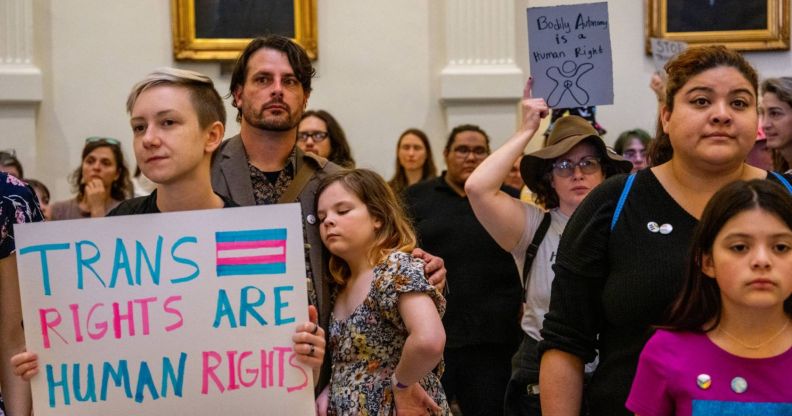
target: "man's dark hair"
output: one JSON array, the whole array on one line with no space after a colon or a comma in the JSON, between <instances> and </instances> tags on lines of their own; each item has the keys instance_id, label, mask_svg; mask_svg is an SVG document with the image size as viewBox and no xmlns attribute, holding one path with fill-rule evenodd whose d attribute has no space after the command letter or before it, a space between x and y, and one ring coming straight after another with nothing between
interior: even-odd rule
<instances>
[{"instance_id":1,"label":"man's dark hair","mask_svg":"<svg viewBox=\"0 0 792 416\"><path fill-rule=\"evenodd\" d=\"M489 152L489 137L486 132L477 125L469 124L463 124L453 128L448 137L444 150L446 154L450 151L453 144L455 140L457 135L463 132L469 131L478 132L484 136L488 154Z\"/></svg>"},{"instance_id":2,"label":"man's dark hair","mask_svg":"<svg viewBox=\"0 0 792 416\"><path fill-rule=\"evenodd\" d=\"M305 50L300 46L287 37L276 35L269 35L253 39L247 46L237 60L232 73L230 84L228 97L232 97L235 91L243 86L247 77L247 68L249 60L254 53L263 48L275 50L282 52L286 55L291 66L295 76L301 84L304 92L307 94L311 92L311 80L315 75L315 71ZM237 121L241 121L242 117L241 109L238 108ZM237 103L232 103L235 107Z\"/></svg>"}]
</instances>

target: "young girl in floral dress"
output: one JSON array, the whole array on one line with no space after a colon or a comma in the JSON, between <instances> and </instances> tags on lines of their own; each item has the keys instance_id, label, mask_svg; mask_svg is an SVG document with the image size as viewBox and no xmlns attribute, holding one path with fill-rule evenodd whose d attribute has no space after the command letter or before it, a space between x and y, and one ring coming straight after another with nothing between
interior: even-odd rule
<instances>
[{"instance_id":1,"label":"young girl in floral dress","mask_svg":"<svg viewBox=\"0 0 792 416\"><path fill-rule=\"evenodd\" d=\"M362 414L374 415L409 414L450 414L440 381L445 335L441 320L445 307L445 301L438 291L427 282L423 272L423 262L409 254L415 246L415 235L392 191L380 176L369 170L358 169L340 172L324 178L317 192L317 212L321 222L320 233L323 242L331 254L330 270L337 287L334 294L334 306L329 326L332 355L331 384L323 391L317 402L320 414L339 415Z\"/></svg>"}]
</instances>

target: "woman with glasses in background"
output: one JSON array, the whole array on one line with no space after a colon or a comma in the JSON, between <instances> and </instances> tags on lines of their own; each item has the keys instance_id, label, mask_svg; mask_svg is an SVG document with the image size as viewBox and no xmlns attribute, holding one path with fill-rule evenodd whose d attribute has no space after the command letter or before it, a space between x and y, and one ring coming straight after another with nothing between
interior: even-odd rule
<instances>
[{"instance_id":1,"label":"woman with glasses in background","mask_svg":"<svg viewBox=\"0 0 792 416\"><path fill-rule=\"evenodd\" d=\"M297 144L302 151L313 153L325 158L338 165L347 168L354 168L355 162L351 155L351 151L344 132L342 128L332 115L323 110L310 110L303 113L298 129Z\"/></svg>"},{"instance_id":2,"label":"woman with glasses in background","mask_svg":"<svg viewBox=\"0 0 792 416\"><path fill-rule=\"evenodd\" d=\"M606 150L605 143L589 122L579 116L567 116L558 120L548 138L546 147L523 157L520 165L521 177L535 196L536 202L546 210L512 197L500 189L515 160L521 155L539 127L540 120L550 112L543 98L530 98L530 80L525 92L522 126L508 141L480 164L466 182L465 189L477 218L496 242L513 256L525 287L524 305L521 323L524 334L522 343L512 360L512 375L506 390L505 415L541 415L538 392L539 366L536 350L545 314L549 309L551 286L554 275L551 268L561 236L569 218L589 192L611 175L630 171L633 165ZM526 252L534 243L538 246L530 255Z\"/></svg>"},{"instance_id":3,"label":"woman with glasses in background","mask_svg":"<svg viewBox=\"0 0 792 416\"><path fill-rule=\"evenodd\" d=\"M422 131L416 128L410 128L401 134L397 143L396 172L393 177L388 183L397 196L401 195L404 189L414 184L437 176L437 170L433 158L431 147L427 135Z\"/></svg>"},{"instance_id":4,"label":"woman with glasses in background","mask_svg":"<svg viewBox=\"0 0 792 416\"><path fill-rule=\"evenodd\" d=\"M127 166L118 140L112 138L96 137L88 137L82 152L82 164L72 173L70 180L77 194L73 199L51 203L50 214L52 220L61 220L94 217L102 217L122 201L130 197L132 191L132 187Z\"/></svg>"}]
</instances>

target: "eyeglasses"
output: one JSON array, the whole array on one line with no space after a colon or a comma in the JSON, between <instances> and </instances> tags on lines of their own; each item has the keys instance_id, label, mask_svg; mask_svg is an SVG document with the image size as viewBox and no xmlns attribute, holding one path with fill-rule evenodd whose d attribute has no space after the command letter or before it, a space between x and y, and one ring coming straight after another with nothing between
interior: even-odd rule
<instances>
[{"instance_id":1,"label":"eyeglasses","mask_svg":"<svg viewBox=\"0 0 792 416\"><path fill-rule=\"evenodd\" d=\"M314 131L312 132L307 131L303 132L299 132L297 135L297 141L306 141L310 138L317 143L322 141L328 138L328 133L321 131Z\"/></svg>"},{"instance_id":2,"label":"eyeglasses","mask_svg":"<svg viewBox=\"0 0 792 416\"><path fill-rule=\"evenodd\" d=\"M473 153L475 157L480 158L485 157L488 153L488 149L485 147L476 147L472 148L465 146L458 146L452 150L457 157L461 159L465 159L469 154Z\"/></svg>"},{"instance_id":3,"label":"eyeglasses","mask_svg":"<svg viewBox=\"0 0 792 416\"><path fill-rule=\"evenodd\" d=\"M579 167L583 174L593 174L601 170L601 166L600 159L595 157L586 157L576 163L566 160L557 161L552 164L552 170L558 177L569 177L573 175L576 167Z\"/></svg>"},{"instance_id":4,"label":"eyeglasses","mask_svg":"<svg viewBox=\"0 0 792 416\"><path fill-rule=\"evenodd\" d=\"M98 143L106 143L110 145L116 146L120 146L120 141L114 138L107 137L93 136L85 139L85 144Z\"/></svg>"}]
</instances>

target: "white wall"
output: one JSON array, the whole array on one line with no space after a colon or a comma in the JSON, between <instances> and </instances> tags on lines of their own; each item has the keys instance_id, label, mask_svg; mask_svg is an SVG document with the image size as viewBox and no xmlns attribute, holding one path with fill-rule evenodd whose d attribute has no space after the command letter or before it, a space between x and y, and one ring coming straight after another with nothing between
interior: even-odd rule
<instances>
[{"instance_id":1,"label":"white wall","mask_svg":"<svg viewBox=\"0 0 792 416\"><path fill-rule=\"evenodd\" d=\"M93 135L107 135L124 140L127 157L132 157L128 121L124 106L128 90L136 81L156 67L173 65L203 72L212 77L222 95L227 91L229 78L218 63L174 62L171 53L170 2L163 0L34 0L35 60L44 75L44 94L37 116L37 139L30 176L39 178L49 185L56 199L69 198L70 190L65 178L78 164L84 138ZM359 166L373 168L388 177L393 173L395 142L399 133L409 127L421 127L431 136L438 165L443 166L441 152L448 128L440 99L439 74L444 65L444 2L436 0L319 0L319 43L318 76L308 107L326 109L338 118L346 130ZM609 9L614 56L615 104L599 108L598 119L609 132L606 138L612 142L621 130L637 127L654 129L655 100L647 85L654 66L643 50L643 1L611 0ZM525 7L586 2L578 0L516 0L514 16L517 30L517 59L528 77ZM792 53L782 51L746 54L764 76L777 76L791 73ZM229 104L228 136L236 133L235 110ZM506 138L493 138L496 144Z\"/></svg>"}]
</instances>

